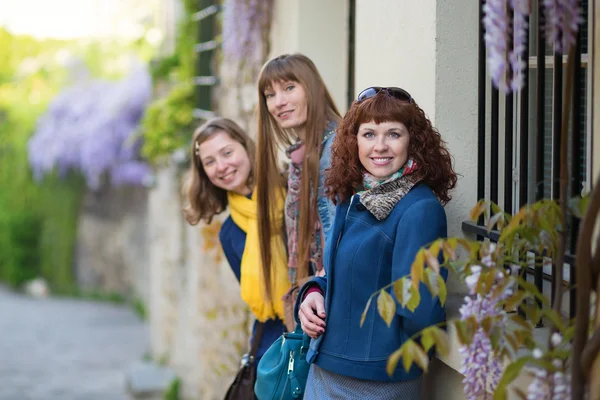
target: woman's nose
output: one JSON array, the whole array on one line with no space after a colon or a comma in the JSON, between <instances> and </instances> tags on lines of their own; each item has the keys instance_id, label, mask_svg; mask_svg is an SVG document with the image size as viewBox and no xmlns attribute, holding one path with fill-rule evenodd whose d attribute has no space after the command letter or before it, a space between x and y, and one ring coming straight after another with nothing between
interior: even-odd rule
<instances>
[{"instance_id":1,"label":"woman's nose","mask_svg":"<svg viewBox=\"0 0 600 400\"><path fill-rule=\"evenodd\" d=\"M375 143L374 150L380 152L386 151L388 148L387 142L386 142L385 138L378 138Z\"/></svg>"},{"instance_id":2,"label":"woman's nose","mask_svg":"<svg viewBox=\"0 0 600 400\"><path fill-rule=\"evenodd\" d=\"M275 105L278 107L285 106L283 105L287 104L287 99L285 95L281 92L275 94Z\"/></svg>"}]
</instances>

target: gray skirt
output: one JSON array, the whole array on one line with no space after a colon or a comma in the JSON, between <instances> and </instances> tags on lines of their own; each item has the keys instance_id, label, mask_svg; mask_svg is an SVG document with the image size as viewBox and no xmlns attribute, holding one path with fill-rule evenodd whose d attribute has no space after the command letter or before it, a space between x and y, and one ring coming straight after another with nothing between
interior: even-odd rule
<instances>
[{"instance_id":1,"label":"gray skirt","mask_svg":"<svg viewBox=\"0 0 600 400\"><path fill-rule=\"evenodd\" d=\"M366 399L389 400L417 400L420 398L421 378L407 381L388 382L365 380L349 377L330 372L312 364L309 371L305 391L304 400L323 400L352 399L361 400Z\"/></svg>"}]
</instances>

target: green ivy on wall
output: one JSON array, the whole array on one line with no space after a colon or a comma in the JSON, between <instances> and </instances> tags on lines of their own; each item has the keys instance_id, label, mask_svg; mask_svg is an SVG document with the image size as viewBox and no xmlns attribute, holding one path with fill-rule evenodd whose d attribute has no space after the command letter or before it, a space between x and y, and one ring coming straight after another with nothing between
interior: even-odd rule
<instances>
[{"instance_id":1,"label":"green ivy on wall","mask_svg":"<svg viewBox=\"0 0 600 400\"><path fill-rule=\"evenodd\" d=\"M152 73L155 85L158 90L164 86L170 87L168 93L163 97L159 97L148 107L142 122L142 130L144 138L142 153L148 160L155 162L175 150L187 145L193 133L195 119L193 115L194 103L194 81L196 56L194 48L198 34L198 23L192 20L192 15L198 11L196 1L190 0L183 0L184 14L179 22L176 42L175 53L158 60L153 64Z\"/></svg>"}]
</instances>

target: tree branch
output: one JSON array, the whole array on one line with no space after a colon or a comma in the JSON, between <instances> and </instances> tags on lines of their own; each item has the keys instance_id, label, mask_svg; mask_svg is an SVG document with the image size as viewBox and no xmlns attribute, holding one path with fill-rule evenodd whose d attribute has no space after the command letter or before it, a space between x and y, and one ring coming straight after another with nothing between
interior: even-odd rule
<instances>
[{"instance_id":1,"label":"tree branch","mask_svg":"<svg viewBox=\"0 0 600 400\"><path fill-rule=\"evenodd\" d=\"M593 281L591 280L592 270L591 262L592 260L592 239L597 216L600 210L600 178L596 182L590 195L590 202L588 208L581 222L578 238L575 264L577 269L576 278L576 283L577 287L576 294L577 307L575 321L575 329L573 349L573 362L571 374L572 390L572 398L577 399L584 398L585 379L585 375L582 369L582 365L581 358L588 336L590 305L590 295Z\"/></svg>"}]
</instances>

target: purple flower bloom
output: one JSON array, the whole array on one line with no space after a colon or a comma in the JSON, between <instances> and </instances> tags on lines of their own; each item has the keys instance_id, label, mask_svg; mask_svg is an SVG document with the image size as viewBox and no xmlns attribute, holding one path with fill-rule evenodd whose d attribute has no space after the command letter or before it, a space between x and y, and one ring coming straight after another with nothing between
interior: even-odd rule
<instances>
[{"instance_id":1,"label":"purple flower bloom","mask_svg":"<svg viewBox=\"0 0 600 400\"><path fill-rule=\"evenodd\" d=\"M575 36L579 25L582 21L581 10L579 0L544 0L545 13L546 19L546 38L549 44L551 44L558 53L567 53L571 45L575 44Z\"/></svg>"},{"instance_id":2,"label":"purple flower bloom","mask_svg":"<svg viewBox=\"0 0 600 400\"><path fill-rule=\"evenodd\" d=\"M485 30L484 40L485 40L488 57L488 62L489 70L492 81L496 87L506 92L509 87L507 83L508 64L507 60L508 54L508 35L510 24L508 18L507 5L506 0L487 0L483 8L484 14L483 22Z\"/></svg>"},{"instance_id":3,"label":"purple flower bloom","mask_svg":"<svg viewBox=\"0 0 600 400\"><path fill-rule=\"evenodd\" d=\"M104 174L118 174L110 179L117 183L143 184L145 178L141 172L149 167L142 168L139 159L141 140L137 132L137 126L147 104L151 98L152 88L150 75L144 65L138 64L128 77L118 82L111 82L100 80L77 84L62 91L50 105L48 111L37 121L37 130L28 143L29 160L36 179L40 179L47 173L55 169L63 176L72 170L80 172L85 176L88 186L93 189L99 188ZM132 169L132 165L136 165L135 174ZM125 165L123 171L118 167Z\"/></svg>"},{"instance_id":4,"label":"purple flower bloom","mask_svg":"<svg viewBox=\"0 0 600 400\"><path fill-rule=\"evenodd\" d=\"M483 395L488 391L493 392L499 381L502 371L500 360L495 353L490 339L483 328L479 326L470 345L462 346L459 350L462 356L461 372L465 376L463 380L464 386L464 392L468 400L474 400ZM467 284L469 285L472 296L465 297L465 302L460 309L461 320L465 320L473 316L479 325L486 317L500 318L502 322L498 324L498 328L504 330L506 325L505 320L505 315L499 303L513 293L508 284L505 291L494 299L493 294L495 285L484 295L474 292L475 285L483 270L481 266L471 266L471 275L466 278ZM492 252L495 250L492 246L484 257L487 265L495 265ZM496 284L507 278L502 272L498 271L496 278Z\"/></svg>"},{"instance_id":5,"label":"purple flower bloom","mask_svg":"<svg viewBox=\"0 0 600 400\"><path fill-rule=\"evenodd\" d=\"M223 4L223 40L222 47L225 60L236 62L245 61L261 64L266 54L265 41L262 34L269 32L265 28L270 25L274 0L226 0Z\"/></svg>"}]
</instances>

